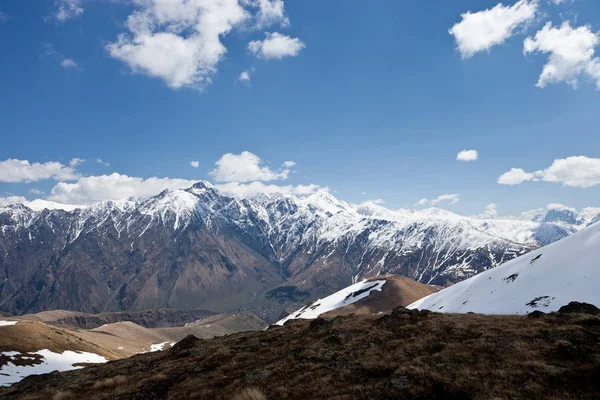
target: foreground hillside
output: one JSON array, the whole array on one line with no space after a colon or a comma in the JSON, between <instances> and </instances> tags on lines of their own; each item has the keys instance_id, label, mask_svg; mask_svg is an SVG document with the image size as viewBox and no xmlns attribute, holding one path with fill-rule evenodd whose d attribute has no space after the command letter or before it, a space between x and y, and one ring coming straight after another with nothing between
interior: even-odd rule
<instances>
[{"instance_id":1,"label":"foreground hillside","mask_svg":"<svg viewBox=\"0 0 600 400\"><path fill-rule=\"evenodd\" d=\"M600 225L594 224L562 240L510 261L498 267L480 274L413 303L408 308L428 309L434 311L453 313L473 312L491 314L525 314L535 310L554 311L569 301L580 301L600 305L600 291L597 286L600 276Z\"/></svg>"},{"instance_id":2,"label":"foreground hillside","mask_svg":"<svg viewBox=\"0 0 600 400\"><path fill-rule=\"evenodd\" d=\"M456 315L414 311L399 308L385 315L339 316L332 319L298 320L263 331L236 334L210 340L202 340L189 336L169 350L137 356L75 371L30 377L9 388L0 389L0 397L28 399L150 399L233 399L245 392L256 396L240 398L273 399L472 399L481 398L562 399L568 398L595 399L600 396L600 316L596 315L598 309L574 304L567 310L551 314L533 314L529 316L491 316L472 314Z\"/></svg>"}]
</instances>

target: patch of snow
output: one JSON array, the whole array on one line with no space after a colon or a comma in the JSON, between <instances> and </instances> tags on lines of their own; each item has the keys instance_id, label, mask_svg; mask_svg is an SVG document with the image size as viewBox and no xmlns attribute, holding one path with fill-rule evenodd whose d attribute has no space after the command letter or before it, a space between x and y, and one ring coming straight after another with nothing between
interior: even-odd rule
<instances>
[{"instance_id":1,"label":"patch of snow","mask_svg":"<svg viewBox=\"0 0 600 400\"><path fill-rule=\"evenodd\" d=\"M109 361L103 357L93 353L83 352L65 351L62 353L56 353L46 349L35 352L30 352L25 354L36 354L42 356L41 363L37 364L21 366L15 365L12 361L8 361L7 364L0 368L0 386L7 386L17 382L28 376L49 373L55 371L65 371L82 368L81 366L73 366L73 364L82 363L103 363ZM9 357L13 360L21 353L15 352L1 352L0 355Z\"/></svg>"},{"instance_id":2,"label":"patch of snow","mask_svg":"<svg viewBox=\"0 0 600 400\"><path fill-rule=\"evenodd\" d=\"M502 265L487 271L412 303L408 308L425 309L438 312L455 313L471 312L489 314L526 314L536 309L546 312L555 311L572 301L588 302L600 307L600 293L595 284L600 278L600 227L595 224L559 241L514 259Z\"/></svg>"},{"instance_id":3,"label":"patch of snow","mask_svg":"<svg viewBox=\"0 0 600 400\"><path fill-rule=\"evenodd\" d=\"M19 321L10 321L0 320L0 327L5 326L10 326L14 325Z\"/></svg>"},{"instance_id":4,"label":"patch of snow","mask_svg":"<svg viewBox=\"0 0 600 400\"><path fill-rule=\"evenodd\" d=\"M381 291L383 286L387 282L383 278L382 280L362 281L347 287L327 297L318 300L308 305L289 315L275 324L282 325L286 322L293 319L315 319L321 314L347 306L369 296L374 291Z\"/></svg>"},{"instance_id":5,"label":"patch of snow","mask_svg":"<svg viewBox=\"0 0 600 400\"><path fill-rule=\"evenodd\" d=\"M151 347L150 352L162 351L166 349L167 347L167 345L171 345L172 348L172 342L165 341L167 342L164 342L156 344L152 344Z\"/></svg>"}]
</instances>

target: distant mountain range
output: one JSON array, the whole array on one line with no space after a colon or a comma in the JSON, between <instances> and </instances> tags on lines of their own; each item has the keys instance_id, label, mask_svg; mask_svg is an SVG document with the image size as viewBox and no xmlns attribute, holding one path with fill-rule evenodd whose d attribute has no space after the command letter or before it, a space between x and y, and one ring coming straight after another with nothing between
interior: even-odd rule
<instances>
[{"instance_id":1,"label":"distant mountain range","mask_svg":"<svg viewBox=\"0 0 600 400\"><path fill-rule=\"evenodd\" d=\"M220 192L207 182L200 182L185 190L165 191L151 198L103 202L96 205L74 209L43 201L0 208L0 310L18 314L54 309L67 309L93 313L160 308L203 309L222 312L302 300L327 295L362 279L390 273L403 275L423 283L445 285L458 282L528 252L566 237L592 223L568 210L554 210L531 221L466 217L435 208L416 211L405 209L393 211L371 203L356 205L339 200L327 192L321 191L304 198L278 194L262 194L237 198Z\"/></svg>"}]
</instances>

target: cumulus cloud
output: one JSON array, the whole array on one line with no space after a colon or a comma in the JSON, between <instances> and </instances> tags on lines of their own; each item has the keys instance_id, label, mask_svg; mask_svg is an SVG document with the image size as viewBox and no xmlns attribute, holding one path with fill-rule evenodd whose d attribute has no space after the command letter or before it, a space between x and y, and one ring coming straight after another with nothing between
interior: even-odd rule
<instances>
[{"instance_id":1,"label":"cumulus cloud","mask_svg":"<svg viewBox=\"0 0 600 400\"><path fill-rule=\"evenodd\" d=\"M565 186L578 187L584 188L593 186L600 185L600 158L591 158L584 156L574 156L566 158L554 160L551 166L545 169L536 171L529 173L520 168L513 168L508 172L499 177L498 182L501 184L514 185L529 181L541 181L561 183Z\"/></svg>"},{"instance_id":2,"label":"cumulus cloud","mask_svg":"<svg viewBox=\"0 0 600 400\"><path fill-rule=\"evenodd\" d=\"M449 32L455 39L459 50L463 58L469 58L473 56L478 52L487 51L494 46L503 43L512 36L518 28L534 20L538 7L538 0L521 0L511 6L505 6L501 3L492 8L473 13L469 11L461 15L462 20L451 28Z\"/></svg>"},{"instance_id":3,"label":"cumulus cloud","mask_svg":"<svg viewBox=\"0 0 600 400\"><path fill-rule=\"evenodd\" d=\"M329 191L327 187L323 188L316 184L300 185L284 185L266 184L262 182L255 181L248 183L231 182L220 184L216 184L215 187L222 192L237 196L242 196L260 193L272 194L277 193L286 194L290 194L298 196L307 196L320 190Z\"/></svg>"},{"instance_id":4,"label":"cumulus cloud","mask_svg":"<svg viewBox=\"0 0 600 400\"><path fill-rule=\"evenodd\" d=\"M39 189L35 188L33 188L29 190L30 193L40 196L46 193L44 193L44 192Z\"/></svg>"},{"instance_id":5,"label":"cumulus cloud","mask_svg":"<svg viewBox=\"0 0 600 400\"><path fill-rule=\"evenodd\" d=\"M105 200L117 200L129 197L146 197L155 195L166 189L183 189L192 186L196 181L181 179L151 177L146 179L138 177L132 177L116 173L107 175L83 177L73 183L59 182L52 189L47 199L53 201L66 204L78 204L85 205L94 203Z\"/></svg>"},{"instance_id":6,"label":"cumulus cloud","mask_svg":"<svg viewBox=\"0 0 600 400\"><path fill-rule=\"evenodd\" d=\"M12 183L25 182L34 182L47 179L62 180L76 180L79 176L72 167L68 167L58 162L35 163L31 163L27 160L8 159L0 162L0 182L8 182Z\"/></svg>"},{"instance_id":7,"label":"cumulus cloud","mask_svg":"<svg viewBox=\"0 0 600 400\"><path fill-rule=\"evenodd\" d=\"M288 56L297 56L306 46L300 39L292 37L275 32L269 33L268 31L264 40L260 41L251 41L248 45L248 50L257 57L267 59L265 60L276 59L281 59Z\"/></svg>"},{"instance_id":8,"label":"cumulus cloud","mask_svg":"<svg viewBox=\"0 0 600 400\"><path fill-rule=\"evenodd\" d=\"M445 202L451 205L456 203L460 201L460 193L455 193L453 194L445 194L441 195L436 198L431 200L424 198L418 201L414 206L423 206L427 205L434 206L440 203Z\"/></svg>"},{"instance_id":9,"label":"cumulus cloud","mask_svg":"<svg viewBox=\"0 0 600 400\"><path fill-rule=\"evenodd\" d=\"M96 163L100 164L106 167L110 166L110 163L103 160L99 158L95 159Z\"/></svg>"},{"instance_id":10,"label":"cumulus cloud","mask_svg":"<svg viewBox=\"0 0 600 400\"><path fill-rule=\"evenodd\" d=\"M261 29L277 24L284 28L290 23L285 14L284 0L256 0L254 1L250 1L251 5L258 8L258 11L256 15L256 28Z\"/></svg>"},{"instance_id":11,"label":"cumulus cloud","mask_svg":"<svg viewBox=\"0 0 600 400\"><path fill-rule=\"evenodd\" d=\"M496 218L498 214L497 209L497 204L493 203L489 203L491 204L486 205L485 209L481 217L493 219L491 218Z\"/></svg>"},{"instance_id":12,"label":"cumulus cloud","mask_svg":"<svg viewBox=\"0 0 600 400\"><path fill-rule=\"evenodd\" d=\"M549 22L532 37L526 38L524 42L524 54L537 53L547 54L549 58L543 69L536 86L543 88L552 83L566 82L576 88L581 77L589 78L595 81L600 90L600 59L595 56L595 49L600 42L600 35L592 31L591 27L585 26L573 28L567 20L559 27L555 27Z\"/></svg>"},{"instance_id":13,"label":"cumulus cloud","mask_svg":"<svg viewBox=\"0 0 600 400\"><path fill-rule=\"evenodd\" d=\"M237 80L243 83L249 84L251 79L251 75L252 71L248 70L244 70L246 71L241 72Z\"/></svg>"},{"instance_id":14,"label":"cumulus cloud","mask_svg":"<svg viewBox=\"0 0 600 400\"><path fill-rule=\"evenodd\" d=\"M292 161L285 161L279 170L273 170L264 164L260 157L248 151L245 151L239 154L228 153L222 156L216 163L216 168L209 173L214 177L217 182L239 182L262 181L286 180L291 172L291 168L296 164Z\"/></svg>"},{"instance_id":15,"label":"cumulus cloud","mask_svg":"<svg viewBox=\"0 0 600 400\"><path fill-rule=\"evenodd\" d=\"M511 170L505 173L498 178L498 183L506 185L516 185L520 184L524 182L533 180L535 177L533 173L526 173L523 169L519 168L511 168Z\"/></svg>"},{"instance_id":16,"label":"cumulus cloud","mask_svg":"<svg viewBox=\"0 0 600 400\"><path fill-rule=\"evenodd\" d=\"M200 89L210 83L219 63L227 51L220 39L248 19L250 15L237 0L173 0L169 1L159 0L145 0L135 2L141 8L133 12L128 18L126 24L129 34L120 34L115 42L107 44L106 48L110 56L125 63L135 72L162 79L170 87L174 89L189 87Z\"/></svg>"},{"instance_id":17,"label":"cumulus cloud","mask_svg":"<svg viewBox=\"0 0 600 400\"><path fill-rule=\"evenodd\" d=\"M72 167L76 167L82 164L87 160L79 158L78 158L74 158L70 160L69 165Z\"/></svg>"},{"instance_id":18,"label":"cumulus cloud","mask_svg":"<svg viewBox=\"0 0 600 400\"><path fill-rule=\"evenodd\" d=\"M453 193L455 194L444 194L439 196L435 199L431 200L429 204L434 205L441 203L442 202L447 202L450 204L455 204L460 200L459 196L461 196L457 193Z\"/></svg>"},{"instance_id":19,"label":"cumulus cloud","mask_svg":"<svg viewBox=\"0 0 600 400\"><path fill-rule=\"evenodd\" d=\"M190 166L194 168L199 168L199 161L193 160L195 161L190 161Z\"/></svg>"},{"instance_id":20,"label":"cumulus cloud","mask_svg":"<svg viewBox=\"0 0 600 400\"><path fill-rule=\"evenodd\" d=\"M0 197L0 207L5 207L9 205L16 204L21 204L26 202L27 201L25 197L19 196L9 196L7 197Z\"/></svg>"},{"instance_id":21,"label":"cumulus cloud","mask_svg":"<svg viewBox=\"0 0 600 400\"><path fill-rule=\"evenodd\" d=\"M478 151L476 150L461 150L457 155L455 160L468 162L472 161L476 161L478 158Z\"/></svg>"},{"instance_id":22,"label":"cumulus cloud","mask_svg":"<svg viewBox=\"0 0 600 400\"><path fill-rule=\"evenodd\" d=\"M54 2L55 10L51 13L45 18L47 22L53 21L59 23L63 23L71 19L74 19L81 16L84 12L84 10L81 6L81 0L55 0Z\"/></svg>"}]
</instances>

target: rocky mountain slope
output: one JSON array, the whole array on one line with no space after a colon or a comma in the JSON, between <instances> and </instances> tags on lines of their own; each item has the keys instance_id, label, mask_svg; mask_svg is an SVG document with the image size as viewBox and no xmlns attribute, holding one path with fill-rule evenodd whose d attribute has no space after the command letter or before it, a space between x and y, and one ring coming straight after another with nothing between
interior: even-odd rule
<instances>
[{"instance_id":1,"label":"rocky mountain slope","mask_svg":"<svg viewBox=\"0 0 600 400\"><path fill-rule=\"evenodd\" d=\"M165 191L151 198L103 202L89 207L64 210L55 204L16 205L0 208L0 310L18 314L54 309L66 309L93 313L161 308L204 309L219 312L265 306L268 291L284 286L313 298L329 294L360 280L388 273L400 274L424 283L442 285L457 282L542 246L567 236L579 226L563 223L470 218L437 209L392 211L373 204L352 205L322 191L305 198L282 195L255 195L237 199L220 192L207 182L200 182L185 190ZM275 304L286 299L279 296Z\"/></svg>"},{"instance_id":2,"label":"rocky mountain slope","mask_svg":"<svg viewBox=\"0 0 600 400\"><path fill-rule=\"evenodd\" d=\"M596 284L600 278L600 225L594 224L562 240L510 261L494 269L482 273L415 302L409 308L427 309L439 312L458 313L472 312L491 314L524 314L537 310L547 312L556 310L561 306L571 301L585 302L600 306L600 293Z\"/></svg>"}]
</instances>

